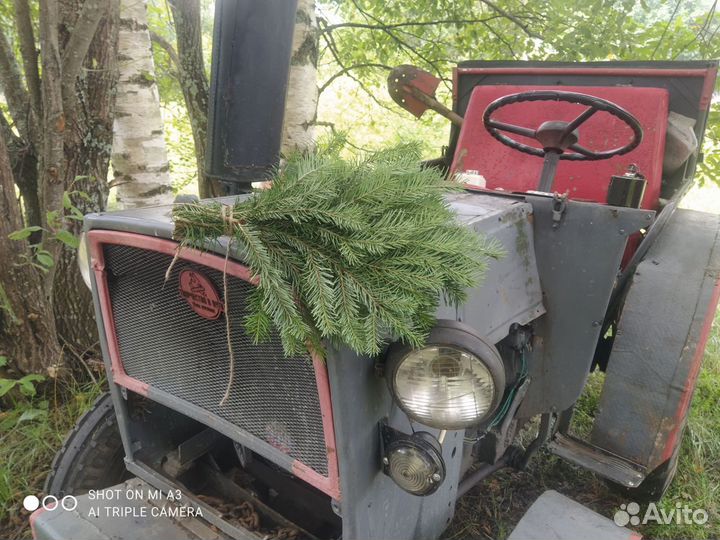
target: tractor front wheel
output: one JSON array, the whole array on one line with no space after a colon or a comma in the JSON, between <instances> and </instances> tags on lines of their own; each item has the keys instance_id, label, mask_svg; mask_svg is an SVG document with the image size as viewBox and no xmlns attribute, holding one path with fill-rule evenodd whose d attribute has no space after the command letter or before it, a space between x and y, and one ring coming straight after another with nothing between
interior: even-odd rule
<instances>
[{"instance_id":1,"label":"tractor front wheel","mask_svg":"<svg viewBox=\"0 0 720 540\"><path fill-rule=\"evenodd\" d=\"M90 410L81 417L74 428L68 435L53 461L51 471L45 483L45 493L57 496L83 494L92 489L101 489L118 484L131 477L125 466L124 459L124 451L110 394L105 392L96 401Z\"/></svg>"}]
</instances>

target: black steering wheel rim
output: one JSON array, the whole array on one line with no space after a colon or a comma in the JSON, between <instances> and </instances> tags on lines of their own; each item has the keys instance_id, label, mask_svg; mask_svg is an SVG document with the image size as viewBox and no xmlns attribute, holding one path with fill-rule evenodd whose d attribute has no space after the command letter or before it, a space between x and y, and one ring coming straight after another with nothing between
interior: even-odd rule
<instances>
[{"instance_id":1,"label":"black steering wheel rim","mask_svg":"<svg viewBox=\"0 0 720 540\"><path fill-rule=\"evenodd\" d=\"M492 118L492 114L501 108L515 103L539 101L559 101L585 105L589 108L568 125L575 124L571 132L598 111L606 112L618 118L633 130L633 139L626 145L609 150L598 152L587 149L576 143L568 147L576 152L572 153L561 152L558 156L560 160L589 161L608 159L615 156L626 154L634 149L642 142L643 134L640 122L630 113L616 104L598 97L576 92L549 90L536 90L507 95L497 99L488 105L483 115L483 123L485 128L496 140L509 147L528 154L543 157L547 155L548 150L531 146L515 140L500 132L505 131L529 137L536 138L537 130L498 122Z\"/></svg>"}]
</instances>

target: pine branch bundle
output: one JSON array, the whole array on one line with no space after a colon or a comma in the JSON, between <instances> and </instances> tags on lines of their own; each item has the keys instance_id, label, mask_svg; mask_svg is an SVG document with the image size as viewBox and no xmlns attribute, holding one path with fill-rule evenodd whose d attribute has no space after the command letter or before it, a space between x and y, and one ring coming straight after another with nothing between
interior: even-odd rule
<instances>
[{"instance_id":1,"label":"pine branch bundle","mask_svg":"<svg viewBox=\"0 0 720 540\"><path fill-rule=\"evenodd\" d=\"M282 170L274 176L272 187L230 207L218 203L177 205L173 210L174 236L184 245L202 249L225 234L229 236L260 283L250 298L244 328L257 342L268 338L272 325L278 330L287 356L306 351L309 345L321 353L323 340L345 344L361 354L378 354L384 339L391 335L417 347L422 345L432 325L441 294L451 303L463 303L467 288L472 287L482 275L488 257L500 257L500 248L457 223L443 196L459 187L436 171L419 167L419 147L407 144L350 161L339 158L337 143L332 143L313 155L291 155Z\"/></svg>"}]
</instances>

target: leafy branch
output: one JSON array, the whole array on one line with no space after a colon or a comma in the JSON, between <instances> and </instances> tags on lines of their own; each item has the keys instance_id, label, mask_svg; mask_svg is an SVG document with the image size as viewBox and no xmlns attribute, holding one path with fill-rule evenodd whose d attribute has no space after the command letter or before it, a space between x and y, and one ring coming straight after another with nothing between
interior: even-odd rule
<instances>
[{"instance_id":1,"label":"leafy branch","mask_svg":"<svg viewBox=\"0 0 720 540\"><path fill-rule=\"evenodd\" d=\"M79 245L79 239L66 228L67 220L82 221L84 217L82 211L72 203L72 197L76 196L88 200L89 196L85 193L80 191L65 191L63 195L63 207L66 216L57 211L47 211L45 219L47 228L36 225L31 225L14 231L8 235L8 239L19 242L29 240L34 233L44 232L47 239L56 241L72 249L77 249ZM23 265L29 265L46 273L54 266L55 261L52 253L43 247L42 243L31 243L27 245L28 252L18 255Z\"/></svg>"},{"instance_id":2,"label":"leafy branch","mask_svg":"<svg viewBox=\"0 0 720 540\"><path fill-rule=\"evenodd\" d=\"M268 339L275 328L289 357L311 348L322 354L324 341L348 346L360 354L379 354L384 341L391 336L420 347L432 325L440 299L459 304L466 299L466 291L481 279L488 257L501 257L500 247L458 223L445 195L460 188L435 170L420 168L418 145L407 144L351 160L340 159L338 139L332 139L313 155L290 155L283 169L274 176L272 187L227 207L217 202L177 205L173 210L174 236L184 246L203 249L227 235L259 283L249 299L244 330L257 341Z\"/></svg>"}]
</instances>

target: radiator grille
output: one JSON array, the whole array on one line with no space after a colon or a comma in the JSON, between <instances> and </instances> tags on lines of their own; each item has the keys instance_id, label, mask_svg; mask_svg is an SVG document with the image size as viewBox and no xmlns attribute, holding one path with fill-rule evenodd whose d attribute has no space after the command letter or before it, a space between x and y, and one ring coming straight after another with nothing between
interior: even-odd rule
<instances>
[{"instance_id":1,"label":"radiator grille","mask_svg":"<svg viewBox=\"0 0 720 540\"><path fill-rule=\"evenodd\" d=\"M104 248L105 266L121 360L129 376L211 412L265 441L327 477L328 467L320 404L314 369L310 357L285 358L279 338L274 333L270 341L256 345L245 333L241 324L246 313L245 303L252 286L239 278L228 276L231 329L235 362L234 382L229 399L223 406L218 406L227 386L229 365L224 315L213 321L198 316L179 294L178 276L185 268L198 271L211 280L222 297L222 273L211 268L178 259L168 282L164 284L164 275L172 260L169 255L129 246L106 244Z\"/></svg>"}]
</instances>

